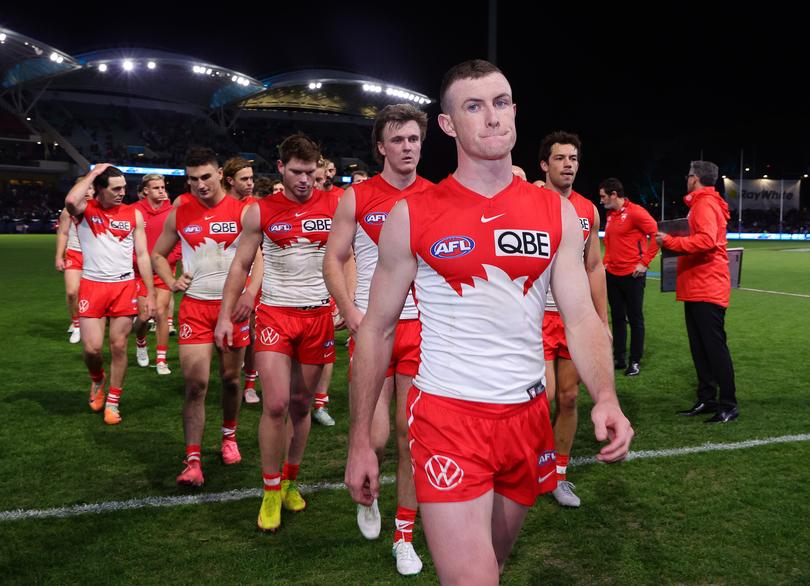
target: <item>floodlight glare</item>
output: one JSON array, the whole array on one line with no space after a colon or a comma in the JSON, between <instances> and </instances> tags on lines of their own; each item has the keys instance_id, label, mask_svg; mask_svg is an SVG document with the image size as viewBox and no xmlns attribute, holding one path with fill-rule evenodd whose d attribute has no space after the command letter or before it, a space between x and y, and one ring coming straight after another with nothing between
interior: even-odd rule
<instances>
[{"instance_id":1,"label":"floodlight glare","mask_svg":"<svg viewBox=\"0 0 810 586\"><path fill-rule=\"evenodd\" d=\"M149 61L147 64L147 68L151 70L155 69L156 67L156 63L153 61Z\"/></svg>"},{"instance_id":2,"label":"floodlight glare","mask_svg":"<svg viewBox=\"0 0 810 586\"><path fill-rule=\"evenodd\" d=\"M53 52L52 52L49 57L51 61L57 61L58 57L57 53Z\"/></svg>"},{"instance_id":3,"label":"floodlight glare","mask_svg":"<svg viewBox=\"0 0 810 586\"><path fill-rule=\"evenodd\" d=\"M0 42L4 42L6 40L7 36L5 33L0 33Z\"/></svg>"},{"instance_id":4,"label":"floodlight glare","mask_svg":"<svg viewBox=\"0 0 810 586\"><path fill-rule=\"evenodd\" d=\"M122 66L125 71L132 71L134 68L134 63L130 60L128 59L123 61Z\"/></svg>"},{"instance_id":5,"label":"floodlight glare","mask_svg":"<svg viewBox=\"0 0 810 586\"><path fill-rule=\"evenodd\" d=\"M98 66L98 70L103 73L107 71L108 68L106 64L104 63L103 63Z\"/></svg>"}]
</instances>

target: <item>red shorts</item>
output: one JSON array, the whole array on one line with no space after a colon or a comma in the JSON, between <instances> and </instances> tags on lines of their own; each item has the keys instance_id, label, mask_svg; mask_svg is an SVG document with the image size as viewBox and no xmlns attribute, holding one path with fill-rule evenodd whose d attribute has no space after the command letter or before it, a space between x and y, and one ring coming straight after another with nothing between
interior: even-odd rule
<instances>
[{"instance_id":1,"label":"red shorts","mask_svg":"<svg viewBox=\"0 0 810 586\"><path fill-rule=\"evenodd\" d=\"M462 502L477 498L491 490L524 506L532 506L538 495L552 491L557 486L556 457L548 403L545 393L529 402L505 405L466 401L427 394L411 386L407 403L410 447L417 502Z\"/></svg>"},{"instance_id":2,"label":"red shorts","mask_svg":"<svg viewBox=\"0 0 810 586\"><path fill-rule=\"evenodd\" d=\"M143 280L137 271L137 267L135 267L137 294L138 297L145 297L147 294L147 290ZM159 288L165 290L170 291L169 286L157 275L159 274L153 272L153 284L156 289ZM170 265L172 274L175 274L176 269L176 265Z\"/></svg>"},{"instance_id":3,"label":"red shorts","mask_svg":"<svg viewBox=\"0 0 810 586\"><path fill-rule=\"evenodd\" d=\"M400 320L397 324L391 358L385 376L390 377L396 374L413 377L417 374L420 361L421 329L421 322L417 319ZM355 347L355 340L350 337L349 348L349 380L351 376L351 363Z\"/></svg>"},{"instance_id":4,"label":"red shorts","mask_svg":"<svg viewBox=\"0 0 810 586\"><path fill-rule=\"evenodd\" d=\"M271 351L281 353L289 356L303 364L326 364L335 362L334 328L329 306L306 310L288 307L277 307L259 304L256 312L254 352Z\"/></svg>"},{"instance_id":5,"label":"red shorts","mask_svg":"<svg viewBox=\"0 0 810 586\"><path fill-rule=\"evenodd\" d=\"M83 255L81 251L77 251L69 249L67 249L65 255L64 270L76 270L81 271L83 268Z\"/></svg>"},{"instance_id":6,"label":"red shorts","mask_svg":"<svg viewBox=\"0 0 810 586\"><path fill-rule=\"evenodd\" d=\"M544 355L545 360L550 361L560 358L571 360L571 356L569 352L562 319L559 312L551 311L546 311L544 317L542 328Z\"/></svg>"},{"instance_id":7,"label":"red shorts","mask_svg":"<svg viewBox=\"0 0 810 586\"><path fill-rule=\"evenodd\" d=\"M185 296L181 300L178 318L178 344L214 344L214 333L221 305L221 300L200 300ZM232 348L241 348L250 345L249 322L245 321L233 324L233 341Z\"/></svg>"},{"instance_id":8,"label":"red shorts","mask_svg":"<svg viewBox=\"0 0 810 586\"><path fill-rule=\"evenodd\" d=\"M137 301L134 279L118 282L99 282L81 278L78 299L79 317L94 318L129 316L137 315Z\"/></svg>"}]
</instances>

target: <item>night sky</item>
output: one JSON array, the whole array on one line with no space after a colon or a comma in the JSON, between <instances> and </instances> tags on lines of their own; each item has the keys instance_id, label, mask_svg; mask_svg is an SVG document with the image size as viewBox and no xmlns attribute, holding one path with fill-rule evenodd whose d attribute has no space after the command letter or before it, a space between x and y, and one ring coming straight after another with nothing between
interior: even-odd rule
<instances>
[{"instance_id":1,"label":"night sky","mask_svg":"<svg viewBox=\"0 0 810 586\"><path fill-rule=\"evenodd\" d=\"M721 171L738 177L741 148L752 176L797 177L810 170L810 144L804 139L810 129L805 83L807 63L806 27L794 9L769 3L758 6L759 12L742 13L726 10L652 4L633 10L608 3L597 11L572 2L532 8L501 0L498 11L498 64L510 80L518 110L518 141L513 160L527 170L530 180L539 177L536 153L543 134L559 128L579 133L584 143L577 190L594 197L599 180L612 175L622 179L633 198L655 199L662 181L666 181L668 197L682 191L689 161L702 156L721 165ZM33 11L23 5L3 8L0 24L73 54L109 47L147 47L190 55L261 78L290 69L323 67L343 69L379 78L437 97L443 71L462 60L487 56L488 2L324 3L317 2L269 3L239 10L236 3L222 3L232 12L221 13L201 8L182 11L165 3L121 3L79 12L70 3ZM434 120L439 108L432 106L430 127L421 172L436 180L454 169L453 141L441 134Z\"/></svg>"}]
</instances>

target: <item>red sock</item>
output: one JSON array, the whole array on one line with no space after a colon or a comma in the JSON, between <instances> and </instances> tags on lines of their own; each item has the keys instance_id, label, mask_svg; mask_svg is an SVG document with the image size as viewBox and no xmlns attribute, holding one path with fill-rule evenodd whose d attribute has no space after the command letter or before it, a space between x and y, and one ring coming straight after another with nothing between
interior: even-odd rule
<instances>
[{"instance_id":1,"label":"red sock","mask_svg":"<svg viewBox=\"0 0 810 586\"><path fill-rule=\"evenodd\" d=\"M200 445L186 445L186 458L188 463L191 463L195 461L199 463L201 459Z\"/></svg>"},{"instance_id":2,"label":"red sock","mask_svg":"<svg viewBox=\"0 0 810 586\"><path fill-rule=\"evenodd\" d=\"M142 348L147 347L147 342L145 337L137 337L136 335L136 344L138 348Z\"/></svg>"},{"instance_id":3,"label":"red sock","mask_svg":"<svg viewBox=\"0 0 810 586\"><path fill-rule=\"evenodd\" d=\"M167 320L168 326L171 328L173 325L173 317L168 317Z\"/></svg>"},{"instance_id":4,"label":"red sock","mask_svg":"<svg viewBox=\"0 0 810 586\"><path fill-rule=\"evenodd\" d=\"M118 406L122 389L120 388L110 387L107 395L105 407Z\"/></svg>"},{"instance_id":5,"label":"red sock","mask_svg":"<svg viewBox=\"0 0 810 586\"><path fill-rule=\"evenodd\" d=\"M395 520L394 544L403 539L406 542L411 542L413 537L413 530L417 513L417 509L411 509L398 505Z\"/></svg>"},{"instance_id":6,"label":"red sock","mask_svg":"<svg viewBox=\"0 0 810 586\"><path fill-rule=\"evenodd\" d=\"M99 371L95 372L90 371L89 374L93 382L98 384L102 382L105 376L105 372L103 368Z\"/></svg>"},{"instance_id":7,"label":"red sock","mask_svg":"<svg viewBox=\"0 0 810 586\"><path fill-rule=\"evenodd\" d=\"M255 382L258 375L257 370L250 370L244 369L245 379L245 389L255 389Z\"/></svg>"},{"instance_id":8,"label":"red sock","mask_svg":"<svg viewBox=\"0 0 810 586\"><path fill-rule=\"evenodd\" d=\"M297 479L300 467L300 464L290 464L285 462L282 469L282 480L289 480L293 481Z\"/></svg>"},{"instance_id":9,"label":"red sock","mask_svg":"<svg viewBox=\"0 0 810 586\"><path fill-rule=\"evenodd\" d=\"M569 462L569 455L557 454L556 459L556 464L557 478L561 481L566 480L566 476L567 466Z\"/></svg>"},{"instance_id":10,"label":"red sock","mask_svg":"<svg viewBox=\"0 0 810 586\"><path fill-rule=\"evenodd\" d=\"M281 480L280 474L277 473L273 474L267 474L263 473L263 483L265 491L279 491L281 488L280 484Z\"/></svg>"},{"instance_id":11,"label":"red sock","mask_svg":"<svg viewBox=\"0 0 810 586\"><path fill-rule=\"evenodd\" d=\"M329 401L328 393L314 393L314 409L324 408Z\"/></svg>"},{"instance_id":12,"label":"red sock","mask_svg":"<svg viewBox=\"0 0 810 586\"><path fill-rule=\"evenodd\" d=\"M74 328L79 328L80 326L79 319L78 315L73 315L72 318L72 324Z\"/></svg>"},{"instance_id":13,"label":"red sock","mask_svg":"<svg viewBox=\"0 0 810 586\"><path fill-rule=\"evenodd\" d=\"M222 431L223 441L236 441L236 434L237 420L223 420L221 431Z\"/></svg>"},{"instance_id":14,"label":"red sock","mask_svg":"<svg viewBox=\"0 0 810 586\"><path fill-rule=\"evenodd\" d=\"M156 347L157 357L157 362L159 363L161 362L166 363L167 361L166 359L168 346L164 345L159 345Z\"/></svg>"}]
</instances>

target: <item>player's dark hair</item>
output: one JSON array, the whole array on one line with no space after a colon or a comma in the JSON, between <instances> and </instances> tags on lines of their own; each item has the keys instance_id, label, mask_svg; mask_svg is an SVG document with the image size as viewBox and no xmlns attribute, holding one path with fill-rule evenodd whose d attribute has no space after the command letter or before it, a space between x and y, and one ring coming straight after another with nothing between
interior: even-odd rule
<instances>
[{"instance_id":1,"label":"player's dark hair","mask_svg":"<svg viewBox=\"0 0 810 586\"><path fill-rule=\"evenodd\" d=\"M319 145L313 140L302 133L298 133L285 138L278 148L279 156L282 164L286 165L292 158L296 158L306 162L318 162L321 158L321 153Z\"/></svg>"},{"instance_id":2,"label":"player's dark hair","mask_svg":"<svg viewBox=\"0 0 810 586\"><path fill-rule=\"evenodd\" d=\"M110 166L94 178L92 184L95 192L98 192L100 188L108 188L110 178L115 177L124 177L124 173L116 167Z\"/></svg>"},{"instance_id":3,"label":"player's dark hair","mask_svg":"<svg viewBox=\"0 0 810 586\"><path fill-rule=\"evenodd\" d=\"M607 195L610 196L612 192L616 192L617 197L625 198L623 185L618 178L611 177L603 180L599 185L599 189L604 190Z\"/></svg>"},{"instance_id":4,"label":"player's dark hair","mask_svg":"<svg viewBox=\"0 0 810 586\"><path fill-rule=\"evenodd\" d=\"M198 147L192 147L187 150L185 157L185 167L197 167L210 164L217 168L220 167L216 153L210 148Z\"/></svg>"},{"instance_id":5,"label":"player's dark hair","mask_svg":"<svg viewBox=\"0 0 810 586\"><path fill-rule=\"evenodd\" d=\"M581 141L577 134L561 131L555 131L545 136L541 143L539 151L539 161L548 163L552 148L554 144L567 145L571 145L576 148L578 157L581 159L582 151Z\"/></svg>"},{"instance_id":6,"label":"player's dark hair","mask_svg":"<svg viewBox=\"0 0 810 586\"><path fill-rule=\"evenodd\" d=\"M375 119L372 131L372 154L374 158L378 163L383 164L384 160L384 156L379 152L378 143L383 142L385 129L390 124L395 130L400 128L404 124L410 121L415 121L420 129L420 138L423 142L426 136L428 122L426 113L412 105L408 104L393 104L385 107L380 111Z\"/></svg>"},{"instance_id":7,"label":"player's dark hair","mask_svg":"<svg viewBox=\"0 0 810 586\"><path fill-rule=\"evenodd\" d=\"M718 165L708 161L691 161L690 174L695 175L704 187L712 187L716 185L719 172Z\"/></svg>"}]
</instances>

